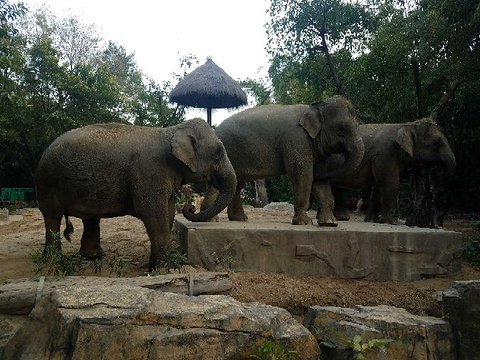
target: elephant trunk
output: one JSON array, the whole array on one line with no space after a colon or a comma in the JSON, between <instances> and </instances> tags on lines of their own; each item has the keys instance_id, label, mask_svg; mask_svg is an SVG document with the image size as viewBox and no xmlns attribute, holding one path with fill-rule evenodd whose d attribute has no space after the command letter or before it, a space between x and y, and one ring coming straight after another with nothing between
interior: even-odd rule
<instances>
[{"instance_id":1,"label":"elephant trunk","mask_svg":"<svg viewBox=\"0 0 480 360\"><path fill-rule=\"evenodd\" d=\"M447 181L452 179L456 169L456 160L452 150L449 147L449 150L447 154L444 159L443 164L445 173L445 177Z\"/></svg>"},{"instance_id":2,"label":"elephant trunk","mask_svg":"<svg viewBox=\"0 0 480 360\"><path fill-rule=\"evenodd\" d=\"M192 212L188 206L184 206L182 212L186 219L195 222L203 222L208 221L226 208L231 201L235 192L237 182L235 172L231 164L226 155L225 154L225 159L222 165L218 167L220 170L215 171L211 183L220 191L215 201L209 206L197 213Z\"/></svg>"},{"instance_id":3,"label":"elephant trunk","mask_svg":"<svg viewBox=\"0 0 480 360\"><path fill-rule=\"evenodd\" d=\"M330 179L341 178L347 175L355 170L359 166L363 159L365 150L363 141L361 137L357 137L354 142L344 153L344 159L343 164L339 167L332 170L328 169L327 173L319 174L319 179Z\"/></svg>"}]
</instances>

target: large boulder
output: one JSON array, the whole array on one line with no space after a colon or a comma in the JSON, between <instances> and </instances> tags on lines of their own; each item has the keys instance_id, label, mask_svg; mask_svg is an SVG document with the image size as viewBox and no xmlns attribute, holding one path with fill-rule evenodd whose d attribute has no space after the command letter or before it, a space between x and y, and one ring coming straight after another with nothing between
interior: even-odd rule
<instances>
[{"instance_id":1,"label":"large boulder","mask_svg":"<svg viewBox=\"0 0 480 360\"><path fill-rule=\"evenodd\" d=\"M3 359L70 359L83 360L99 358L112 359L245 359L254 354L266 340L282 344L285 349L296 351L299 359L318 359L319 348L314 336L284 309L257 303L241 303L228 296L216 295L195 297L124 285L112 285L107 288L99 286L75 287L57 290L44 297L33 310L27 321L6 345Z\"/></svg>"},{"instance_id":2,"label":"large boulder","mask_svg":"<svg viewBox=\"0 0 480 360\"><path fill-rule=\"evenodd\" d=\"M442 306L443 316L451 323L458 345L458 360L475 360L480 359L479 343L480 333L480 280L473 280L471 281L458 281L453 283L443 292L442 301Z\"/></svg>"},{"instance_id":3,"label":"large boulder","mask_svg":"<svg viewBox=\"0 0 480 360\"><path fill-rule=\"evenodd\" d=\"M329 343L335 345L333 349L322 350L323 359L334 360L352 358L352 348L346 343L357 335L361 336L361 344L365 344L374 339L388 339L392 341L384 347L373 347L371 352L365 351L365 359L403 360L408 359L430 359L455 360L455 344L453 334L449 323L441 319L433 317L418 316L411 314L404 309L382 305L373 307L363 306L357 306L353 308L329 307L314 306L310 308L305 318L304 325L316 335L320 343Z\"/></svg>"}]
</instances>

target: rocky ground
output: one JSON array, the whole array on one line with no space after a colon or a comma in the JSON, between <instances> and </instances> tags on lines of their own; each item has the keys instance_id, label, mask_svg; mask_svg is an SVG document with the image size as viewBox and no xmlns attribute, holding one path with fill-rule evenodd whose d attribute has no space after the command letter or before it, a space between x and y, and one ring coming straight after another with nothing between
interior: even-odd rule
<instances>
[{"instance_id":1,"label":"rocky ground","mask_svg":"<svg viewBox=\"0 0 480 360\"><path fill-rule=\"evenodd\" d=\"M464 263L461 272L453 275L430 278L408 283L391 281L383 282L360 280L321 278L297 278L279 274L251 272L238 272L230 274L234 285L230 295L243 302L257 301L285 308L295 315L302 315L310 305L329 305L342 306L386 304L404 308L415 314L440 316L438 305L432 296L436 291L446 288L452 281L461 280L480 279L480 269ZM130 216L111 219L104 219L101 223L102 246L108 258L102 262L101 272L94 272L94 267L91 263L80 275L115 276L116 271L121 271L123 277L146 276L146 267L150 249L150 245L142 222ZM30 261L31 256L41 252L44 241L44 230L42 217L37 209L24 209L21 214L11 215L6 219L0 219L0 285L7 279L34 277L37 267ZM283 209L259 209L247 208L249 217L261 226L261 217L276 217L284 219L291 216L291 212ZM82 226L81 221L74 218L73 223L76 229L70 242L63 240L63 249L65 253L76 253L79 249ZM458 219L447 221L444 228L463 232L469 230L468 220ZM187 265L180 271L203 271ZM227 221L223 213L219 221Z\"/></svg>"}]
</instances>

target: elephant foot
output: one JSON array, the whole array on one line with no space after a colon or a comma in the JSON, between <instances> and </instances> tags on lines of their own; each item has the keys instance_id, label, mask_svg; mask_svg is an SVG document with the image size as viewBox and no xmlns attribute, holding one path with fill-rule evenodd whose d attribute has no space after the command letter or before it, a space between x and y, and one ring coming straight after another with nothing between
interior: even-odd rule
<instances>
[{"instance_id":1,"label":"elephant foot","mask_svg":"<svg viewBox=\"0 0 480 360\"><path fill-rule=\"evenodd\" d=\"M324 210L320 211L317 211L317 225L320 226L325 226L334 227L338 226L338 225L334 216L331 210Z\"/></svg>"},{"instance_id":2,"label":"elephant foot","mask_svg":"<svg viewBox=\"0 0 480 360\"><path fill-rule=\"evenodd\" d=\"M327 227L336 227L339 225L338 224L333 216L333 214L325 215L323 215L317 214L317 224L318 226Z\"/></svg>"},{"instance_id":3,"label":"elephant foot","mask_svg":"<svg viewBox=\"0 0 480 360\"><path fill-rule=\"evenodd\" d=\"M338 223L333 221L334 220L329 219L329 220L321 222L322 221L317 221L317 226L322 227L337 227L338 225Z\"/></svg>"},{"instance_id":4,"label":"elephant foot","mask_svg":"<svg viewBox=\"0 0 480 360\"><path fill-rule=\"evenodd\" d=\"M241 215L242 214L236 215L238 214L232 215L229 214L228 217L229 220L232 221L247 221L248 219L248 218L245 214Z\"/></svg>"},{"instance_id":5,"label":"elephant foot","mask_svg":"<svg viewBox=\"0 0 480 360\"><path fill-rule=\"evenodd\" d=\"M308 215L304 214L305 215L301 215L293 217L292 222L293 225L311 225L313 224L312 220Z\"/></svg>"},{"instance_id":6,"label":"elephant foot","mask_svg":"<svg viewBox=\"0 0 480 360\"><path fill-rule=\"evenodd\" d=\"M241 209L234 209L236 210L229 209L227 210L228 218L231 221L246 221L248 220L248 216L245 213L242 207Z\"/></svg>"},{"instance_id":7,"label":"elephant foot","mask_svg":"<svg viewBox=\"0 0 480 360\"><path fill-rule=\"evenodd\" d=\"M104 257L105 255L104 251L100 248L101 249L80 249L80 251L79 252L82 257L89 259L98 259Z\"/></svg>"}]
</instances>

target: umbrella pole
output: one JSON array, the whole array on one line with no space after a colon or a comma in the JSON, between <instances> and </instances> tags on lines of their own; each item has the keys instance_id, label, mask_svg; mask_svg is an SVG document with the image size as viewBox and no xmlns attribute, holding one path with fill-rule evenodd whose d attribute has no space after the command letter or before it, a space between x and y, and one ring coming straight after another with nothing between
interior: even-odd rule
<instances>
[{"instance_id":1,"label":"umbrella pole","mask_svg":"<svg viewBox=\"0 0 480 360\"><path fill-rule=\"evenodd\" d=\"M207 108L207 122L209 126L212 126L212 110L211 108Z\"/></svg>"}]
</instances>

